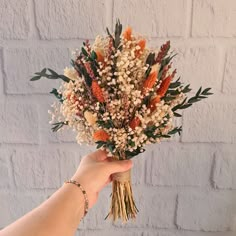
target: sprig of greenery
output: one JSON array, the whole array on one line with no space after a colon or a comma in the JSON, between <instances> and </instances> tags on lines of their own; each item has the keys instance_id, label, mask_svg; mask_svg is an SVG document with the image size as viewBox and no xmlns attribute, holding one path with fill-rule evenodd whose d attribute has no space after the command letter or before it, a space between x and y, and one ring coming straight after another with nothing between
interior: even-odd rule
<instances>
[{"instance_id":1,"label":"sprig of greenery","mask_svg":"<svg viewBox=\"0 0 236 236\"><path fill-rule=\"evenodd\" d=\"M192 97L188 99L189 98L185 98L182 103L179 104L172 108L173 113L174 111L174 116L179 117L183 116L175 111L179 110L181 110L185 109L191 106L193 105L191 104L201 101L203 99L204 99L213 94L214 93L208 92L212 89L211 88L207 88L202 91L202 87L200 87L196 94ZM186 91L188 89L188 85L187 84L187 88Z\"/></svg>"},{"instance_id":2,"label":"sprig of greenery","mask_svg":"<svg viewBox=\"0 0 236 236\"><path fill-rule=\"evenodd\" d=\"M70 82L70 79L64 75L60 75L56 73L56 72L49 68L44 68L41 72L37 72L34 74L36 75L29 80L34 81L41 79L41 78L54 79L61 79L65 82Z\"/></svg>"},{"instance_id":3,"label":"sprig of greenery","mask_svg":"<svg viewBox=\"0 0 236 236\"><path fill-rule=\"evenodd\" d=\"M75 70L79 72L80 75L84 76L85 82L90 88L92 84L92 79L87 72L85 67L82 65L73 60L71 60L71 64L74 68Z\"/></svg>"},{"instance_id":4,"label":"sprig of greenery","mask_svg":"<svg viewBox=\"0 0 236 236\"><path fill-rule=\"evenodd\" d=\"M108 28L106 28L107 33L112 40L113 44L113 45L115 48L116 49L122 50L122 45L120 45L121 40L121 36L120 38L122 31L122 24L121 24L119 19L117 19L115 27L115 38L113 37L111 33L110 33Z\"/></svg>"},{"instance_id":5,"label":"sprig of greenery","mask_svg":"<svg viewBox=\"0 0 236 236\"><path fill-rule=\"evenodd\" d=\"M54 127L51 128L53 132L56 132L61 129L64 125L68 125L68 124L67 120L66 122L61 122L53 123L52 126Z\"/></svg>"}]
</instances>

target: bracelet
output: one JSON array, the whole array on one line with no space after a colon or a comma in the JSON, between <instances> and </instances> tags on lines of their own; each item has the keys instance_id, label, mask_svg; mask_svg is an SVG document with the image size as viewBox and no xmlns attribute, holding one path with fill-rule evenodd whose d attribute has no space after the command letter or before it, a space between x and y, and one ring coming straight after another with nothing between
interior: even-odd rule
<instances>
[{"instance_id":1,"label":"bracelet","mask_svg":"<svg viewBox=\"0 0 236 236\"><path fill-rule=\"evenodd\" d=\"M89 201L88 200L87 194L83 187L82 188L81 184L74 180L68 180L64 182L66 183L64 184L69 183L76 185L78 187L79 187L83 194L85 202L84 216L82 217L85 217L88 212Z\"/></svg>"}]
</instances>

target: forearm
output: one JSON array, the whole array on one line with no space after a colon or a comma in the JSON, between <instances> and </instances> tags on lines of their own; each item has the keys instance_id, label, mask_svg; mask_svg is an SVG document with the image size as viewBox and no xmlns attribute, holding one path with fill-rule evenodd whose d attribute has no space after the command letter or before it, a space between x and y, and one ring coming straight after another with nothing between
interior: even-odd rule
<instances>
[{"instance_id":1,"label":"forearm","mask_svg":"<svg viewBox=\"0 0 236 236\"><path fill-rule=\"evenodd\" d=\"M23 236L27 235L44 236L50 236L54 235L61 236L73 236L80 221L84 214L84 196L79 188L72 184L65 184L57 191L47 200L38 207L21 218L1 231L0 232L0 236Z\"/></svg>"}]
</instances>

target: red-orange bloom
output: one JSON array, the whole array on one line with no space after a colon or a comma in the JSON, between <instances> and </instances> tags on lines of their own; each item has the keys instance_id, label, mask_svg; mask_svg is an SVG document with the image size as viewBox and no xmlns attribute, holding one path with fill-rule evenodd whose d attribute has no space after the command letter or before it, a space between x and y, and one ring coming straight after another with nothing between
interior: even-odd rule
<instances>
[{"instance_id":1,"label":"red-orange bloom","mask_svg":"<svg viewBox=\"0 0 236 236\"><path fill-rule=\"evenodd\" d=\"M95 133L93 135L93 139L96 141L102 141L107 142L105 141L109 140L109 136L106 131L102 130L97 130L99 131L95 131Z\"/></svg>"},{"instance_id":2,"label":"red-orange bloom","mask_svg":"<svg viewBox=\"0 0 236 236\"><path fill-rule=\"evenodd\" d=\"M139 57L144 50L146 45L146 41L147 40L144 39L140 40L137 44L138 47L139 45L140 49L136 50L135 52L135 56L138 57Z\"/></svg>"},{"instance_id":3,"label":"red-orange bloom","mask_svg":"<svg viewBox=\"0 0 236 236\"><path fill-rule=\"evenodd\" d=\"M97 50L96 53L97 57L97 61L100 62L104 62L104 57L101 52L102 51Z\"/></svg>"},{"instance_id":4,"label":"red-orange bloom","mask_svg":"<svg viewBox=\"0 0 236 236\"><path fill-rule=\"evenodd\" d=\"M127 41L131 41L132 28L131 27L127 27L123 34L124 37Z\"/></svg>"},{"instance_id":5,"label":"red-orange bloom","mask_svg":"<svg viewBox=\"0 0 236 236\"><path fill-rule=\"evenodd\" d=\"M92 87L91 85L92 91L92 93L97 100L102 103L102 102L106 102L105 101L102 90L98 83L96 82L98 81L93 80L92 83Z\"/></svg>"},{"instance_id":6,"label":"red-orange bloom","mask_svg":"<svg viewBox=\"0 0 236 236\"><path fill-rule=\"evenodd\" d=\"M159 89L157 91L157 95L160 95L158 96L163 97L166 93L169 87L172 77L171 75L169 76L164 80L162 82Z\"/></svg>"},{"instance_id":7,"label":"red-orange bloom","mask_svg":"<svg viewBox=\"0 0 236 236\"><path fill-rule=\"evenodd\" d=\"M148 106L148 107L151 111L152 113L156 108L156 104L160 102L161 98L160 96L157 96L153 98L150 102Z\"/></svg>"},{"instance_id":8,"label":"red-orange bloom","mask_svg":"<svg viewBox=\"0 0 236 236\"><path fill-rule=\"evenodd\" d=\"M154 84L155 85L157 78L157 73L158 75L157 71L153 71L155 72L150 73L148 77L146 79L143 84L143 88L142 93L145 94L146 94L146 93L149 89L153 88Z\"/></svg>"},{"instance_id":9,"label":"red-orange bloom","mask_svg":"<svg viewBox=\"0 0 236 236\"><path fill-rule=\"evenodd\" d=\"M134 117L131 121L129 125L130 125L131 129L133 130L138 126L139 126L141 122L139 118L138 117Z\"/></svg>"}]
</instances>

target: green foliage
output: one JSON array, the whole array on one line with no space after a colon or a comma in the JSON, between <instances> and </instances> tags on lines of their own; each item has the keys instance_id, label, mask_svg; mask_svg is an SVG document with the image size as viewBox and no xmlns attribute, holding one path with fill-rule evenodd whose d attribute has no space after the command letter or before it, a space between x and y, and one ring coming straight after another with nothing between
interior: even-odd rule
<instances>
[{"instance_id":1,"label":"green foliage","mask_svg":"<svg viewBox=\"0 0 236 236\"><path fill-rule=\"evenodd\" d=\"M62 104L63 100L62 94L59 94L57 89L53 88L51 92L49 93L54 94L54 95Z\"/></svg>"},{"instance_id":2,"label":"green foliage","mask_svg":"<svg viewBox=\"0 0 236 236\"><path fill-rule=\"evenodd\" d=\"M106 120L108 121L101 120L97 120L97 122L95 123L97 123L99 127L109 129L109 128L113 128L114 126L113 122L111 121L113 120Z\"/></svg>"},{"instance_id":3,"label":"green foliage","mask_svg":"<svg viewBox=\"0 0 236 236\"><path fill-rule=\"evenodd\" d=\"M173 113L174 111L174 116L179 117L181 117L182 116L178 113L175 112L178 110L182 110L187 108L191 106L193 105L191 104L201 101L203 99L204 99L213 94L214 93L208 92L212 89L211 88L207 88L202 91L202 87L200 87L196 94L192 97L189 99L185 98L182 103L179 104L172 108ZM189 85L188 85L183 89L188 90L189 90Z\"/></svg>"},{"instance_id":4,"label":"green foliage","mask_svg":"<svg viewBox=\"0 0 236 236\"><path fill-rule=\"evenodd\" d=\"M70 80L69 78L63 75L60 75L56 73L56 72L51 69L47 68L44 68L41 72L37 72L34 74L36 75L29 80L34 81L41 79L41 78L54 79L62 79L63 81L68 83ZM48 70L48 74L47 72Z\"/></svg>"},{"instance_id":5,"label":"green foliage","mask_svg":"<svg viewBox=\"0 0 236 236\"><path fill-rule=\"evenodd\" d=\"M56 122L58 123L53 123L52 126L52 128L51 128L53 132L56 132L60 130L64 125L68 125L68 122Z\"/></svg>"},{"instance_id":6,"label":"green foliage","mask_svg":"<svg viewBox=\"0 0 236 236\"><path fill-rule=\"evenodd\" d=\"M168 135L173 135L177 133L180 135L182 131L182 126L178 127L176 127L172 130L168 132Z\"/></svg>"},{"instance_id":7,"label":"green foliage","mask_svg":"<svg viewBox=\"0 0 236 236\"><path fill-rule=\"evenodd\" d=\"M117 19L115 27L115 38L113 37L108 28L106 28L107 33L110 38L112 39L113 45L115 48L116 49L122 50L122 45L120 45L121 39L120 37L122 32L122 25L119 20L120 19Z\"/></svg>"},{"instance_id":8,"label":"green foliage","mask_svg":"<svg viewBox=\"0 0 236 236\"><path fill-rule=\"evenodd\" d=\"M130 159L134 157L135 156L136 156L141 153L145 151L145 149L137 148L137 149L131 152L129 151L125 151L125 155L127 159Z\"/></svg>"},{"instance_id":9,"label":"green foliage","mask_svg":"<svg viewBox=\"0 0 236 236\"><path fill-rule=\"evenodd\" d=\"M155 53L151 52L148 56L146 60L146 64L149 64L151 66L155 64Z\"/></svg>"}]
</instances>

